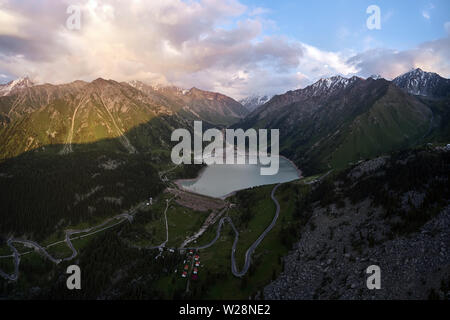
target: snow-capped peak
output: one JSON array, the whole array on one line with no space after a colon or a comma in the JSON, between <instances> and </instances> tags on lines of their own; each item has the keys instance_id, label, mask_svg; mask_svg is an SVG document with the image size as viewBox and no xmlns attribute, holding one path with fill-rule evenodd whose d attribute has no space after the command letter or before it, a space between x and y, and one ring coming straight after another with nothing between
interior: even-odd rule
<instances>
[{"instance_id":1,"label":"snow-capped peak","mask_svg":"<svg viewBox=\"0 0 450 320\"><path fill-rule=\"evenodd\" d=\"M164 87L163 86L159 84L147 84L141 81L137 80L132 80L127 82L129 83L128 84L135 88L139 90L141 90L145 87L147 88L151 88L152 90L157 91Z\"/></svg>"},{"instance_id":2,"label":"snow-capped peak","mask_svg":"<svg viewBox=\"0 0 450 320\"><path fill-rule=\"evenodd\" d=\"M378 74L374 74L370 76L366 79L371 79L375 80L384 79Z\"/></svg>"},{"instance_id":3,"label":"snow-capped peak","mask_svg":"<svg viewBox=\"0 0 450 320\"><path fill-rule=\"evenodd\" d=\"M138 89L144 84L140 81L136 80L130 80L132 81L128 81L128 84L133 87L137 89Z\"/></svg>"},{"instance_id":4,"label":"snow-capped peak","mask_svg":"<svg viewBox=\"0 0 450 320\"><path fill-rule=\"evenodd\" d=\"M426 72L419 68L415 68L417 69L414 69L401 75L395 79L393 80L395 81L398 79L414 79L418 80L421 79L425 79L430 78L436 76L440 76L435 73L430 72Z\"/></svg>"},{"instance_id":5,"label":"snow-capped peak","mask_svg":"<svg viewBox=\"0 0 450 320\"><path fill-rule=\"evenodd\" d=\"M262 95L254 94L238 101L244 106L244 107L250 111L252 111L256 109L269 101L273 96L269 95Z\"/></svg>"},{"instance_id":6,"label":"snow-capped peak","mask_svg":"<svg viewBox=\"0 0 450 320\"><path fill-rule=\"evenodd\" d=\"M34 83L27 77L22 77L24 78L19 78L8 83L3 85L0 85L0 96L6 96L16 91L24 89L30 87L34 86Z\"/></svg>"},{"instance_id":7,"label":"snow-capped peak","mask_svg":"<svg viewBox=\"0 0 450 320\"><path fill-rule=\"evenodd\" d=\"M128 81L128 84L133 87L139 90L144 91L150 89L157 92L170 91L177 93L175 94L183 95L187 94L190 90L186 90L172 85L168 85L157 83L151 84L147 84L141 81L137 80L130 80L132 81Z\"/></svg>"},{"instance_id":8,"label":"snow-capped peak","mask_svg":"<svg viewBox=\"0 0 450 320\"><path fill-rule=\"evenodd\" d=\"M394 79L393 82L394 84L403 89L409 93L414 95L429 96L448 96L448 89L450 84L450 80L443 78L437 74L432 72L426 72L419 68L417 68L406 73Z\"/></svg>"},{"instance_id":9,"label":"snow-capped peak","mask_svg":"<svg viewBox=\"0 0 450 320\"><path fill-rule=\"evenodd\" d=\"M359 77L354 76L350 78L346 78L338 75L339 76L333 76L329 78L323 78L318 81L305 89L307 89L314 95L331 93L337 90L341 90L346 88L350 85L354 83Z\"/></svg>"}]
</instances>

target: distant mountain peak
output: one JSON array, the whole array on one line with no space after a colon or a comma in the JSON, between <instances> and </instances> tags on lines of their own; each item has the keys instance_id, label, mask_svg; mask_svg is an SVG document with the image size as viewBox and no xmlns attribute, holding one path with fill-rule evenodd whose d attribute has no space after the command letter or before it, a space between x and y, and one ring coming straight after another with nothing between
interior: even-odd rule
<instances>
[{"instance_id":1,"label":"distant mountain peak","mask_svg":"<svg viewBox=\"0 0 450 320\"><path fill-rule=\"evenodd\" d=\"M432 72L426 72L419 68L416 68L394 79L393 83L405 91L411 94L416 95L431 97L445 97L450 95L450 80L442 77L436 73Z\"/></svg>"},{"instance_id":2,"label":"distant mountain peak","mask_svg":"<svg viewBox=\"0 0 450 320\"><path fill-rule=\"evenodd\" d=\"M245 108L251 112L255 110L269 101L274 96L270 95L263 95L253 94L239 101Z\"/></svg>"},{"instance_id":3,"label":"distant mountain peak","mask_svg":"<svg viewBox=\"0 0 450 320\"><path fill-rule=\"evenodd\" d=\"M138 86L143 85L143 83L141 81L137 80L133 80L126 82L133 87L137 87Z\"/></svg>"},{"instance_id":4,"label":"distant mountain peak","mask_svg":"<svg viewBox=\"0 0 450 320\"><path fill-rule=\"evenodd\" d=\"M331 87L336 84L342 84L347 85L353 81L354 81L356 77L348 78L346 78L340 75L336 75L326 78L322 78L319 80L314 84L312 85L321 86L319 85L324 84L328 87Z\"/></svg>"},{"instance_id":5,"label":"distant mountain peak","mask_svg":"<svg viewBox=\"0 0 450 320\"><path fill-rule=\"evenodd\" d=\"M172 85L152 85L146 84L140 81L129 81L128 84L143 92L158 104L170 104L174 110L183 110L200 119L216 124L228 124L234 122L244 117L249 112L240 103L229 97L220 93L202 90L194 86L190 89L185 89Z\"/></svg>"},{"instance_id":6,"label":"distant mountain peak","mask_svg":"<svg viewBox=\"0 0 450 320\"><path fill-rule=\"evenodd\" d=\"M401 77L417 77L417 76L421 77L432 76L439 76L438 74L433 72L429 72L425 71L420 68L414 68L416 69L411 69L411 70L399 76L398 78Z\"/></svg>"},{"instance_id":7,"label":"distant mountain peak","mask_svg":"<svg viewBox=\"0 0 450 320\"><path fill-rule=\"evenodd\" d=\"M335 92L335 91L344 89L355 82L360 78L354 76L350 78L346 78L340 75L336 75L328 78L322 78L313 84L302 90L311 91L313 95L317 95L328 94Z\"/></svg>"},{"instance_id":8,"label":"distant mountain peak","mask_svg":"<svg viewBox=\"0 0 450 320\"><path fill-rule=\"evenodd\" d=\"M127 82L128 84L137 89L143 91L150 89L157 92L169 91L174 92L178 94L184 94L188 92L190 90L186 90L173 85L166 85L158 83L150 84L145 83L139 80L132 80Z\"/></svg>"},{"instance_id":9,"label":"distant mountain peak","mask_svg":"<svg viewBox=\"0 0 450 320\"><path fill-rule=\"evenodd\" d=\"M24 77L22 77L15 80L9 82L9 83L2 85L0 85L0 96L6 96L19 90L20 90L34 86L34 83L30 80L28 76Z\"/></svg>"},{"instance_id":10,"label":"distant mountain peak","mask_svg":"<svg viewBox=\"0 0 450 320\"><path fill-rule=\"evenodd\" d=\"M383 79L383 77L382 77L378 74L374 74L370 76L366 79L371 79L376 80Z\"/></svg>"},{"instance_id":11,"label":"distant mountain peak","mask_svg":"<svg viewBox=\"0 0 450 320\"><path fill-rule=\"evenodd\" d=\"M110 80L107 80L103 78L100 77L92 81L92 84L109 84L113 81Z\"/></svg>"}]
</instances>

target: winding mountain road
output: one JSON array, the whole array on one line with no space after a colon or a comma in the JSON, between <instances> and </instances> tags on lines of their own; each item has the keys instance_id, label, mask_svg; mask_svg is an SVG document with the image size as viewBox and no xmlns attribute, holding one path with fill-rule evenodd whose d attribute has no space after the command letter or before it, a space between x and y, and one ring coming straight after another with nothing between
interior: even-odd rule
<instances>
[{"instance_id":1,"label":"winding mountain road","mask_svg":"<svg viewBox=\"0 0 450 320\"><path fill-rule=\"evenodd\" d=\"M34 251L28 251L20 254L13 244L14 243L22 244L27 247L32 247L43 256L52 262L58 264L62 261L69 261L74 259L78 254L78 252L73 245L71 240L80 239L114 227L126 221L131 222L138 208L135 208L130 214L124 213L111 218L99 225L81 230L65 230L65 240L59 241L43 247L34 241L28 240L16 239L12 238L8 239L7 244L13 252L13 254L8 256L1 256L0 258L7 258L14 257L14 272L11 276L0 269L0 277L5 278L3 279L14 281L18 280L19 274L20 257L24 255L32 253ZM72 255L63 259L55 258L48 253L46 249L65 242L72 251ZM120 220L120 221L106 227L104 226L115 220ZM83 235L76 237L71 236L82 233L87 233Z\"/></svg>"},{"instance_id":2,"label":"winding mountain road","mask_svg":"<svg viewBox=\"0 0 450 320\"><path fill-rule=\"evenodd\" d=\"M29 240L16 239L12 238L8 239L7 244L13 252L10 256L0 256L0 258L14 258L14 272L11 276L0 269L0 277L7 280L16 281L19 276L19 268L21 256L32 253L34 251L28 251L20 254L13 244L16 243L31 247L52 262L58 264L62 261L69 261L74 259L79 253L73 245L72 240L79 239L110 229L126 221L132 222L133 218L137 211L138 207L128 213L124 213L111 218L99 225L81 230L73 230L69 229L65 231L65 239L48 245L44 247L33 241ZM179 250L191 249L198 250L205 249L213 246L220 237L222 228L224 223L228 222L234 231L235 236L231 252L231 270L233 275L237 277L242 277L247 273L251 263L251 257L258 246L272 229L275 225L278 219L280 211L280 207L279 203L275 197L275 193L281 183L275 186L271 193L271 198L274 202L276 206L274 218L270 224L256 240L246 251L244 265L241 271L238 270L236 262L235 254L239 238L239 232L235 226L231 218L227 216L220 219L215 238L209 243L203 246L188 248L179 248ZM72 256L61 259L55 258L48 253L46 249L65 242L72 251ZM148 249L158 249L161 251L165 247L169 240L169 236L167 214L170 202L176 197L170 199L166 199L166 207L164 213L166 232L166 240L158 246L147 248ZM112 220L119 220L117 223L107 226ZM73 235L87 233L78 237Z\"/></svg>"},{"instance_id":3,"label":"winding mountain road","mask_svg":"<svg viewBox=\"0 0 450 320\"><path fill-rule=\"evenodd\" d=\"M7 280L14 281L18 280L19 271L20 259L20 255L16 248L12 245L10 239L9 241L8 239L7 244L11 249L13 251L14 263L14 273L11 275L7 274L2 270L0 268L0 276Z\"/></svg>"},{"instance_id":4,"label":"winding mountain road","mask_svg":"<svg viewBox=\"0 0 450 320\"><path fill-rule=\"evenodd\" d=\"M212 219L213 220L209 222L205 222L205 224L201 227L199 231L197 232L192 236L186 239L182 244L179 249L181 249L187 246L187 244L188 244L196 240L202 235L204 234L209 227L209 226L214 225L217 220L230 208L226 207L225 207Z\"/></svg>"},{"instance_id":5,"label":"winding mountain road","mask_svg":"<svg viewBox=\"0 0 450 320\"><path fill-rule=\"evenodd\" d=\"M148 247L145 249L160 249L160 250L164 248L169 240L168 222L167 217L167 212L170 203L175 197L170 198L172 199L166 199L166 207L164 213L165 222L166 234L166 240L158 246Z\"/></svg>"},{"instance_id":6,"label":"winding mountain road","mask_svg":"<svg viewBox=\"0 0 450 320\"><path fill-rule=\"evenodd\" d=\"M167 243L169 240L168 222L167 217L167 209L168 211L170 201L172 201L174 197L170 199L166 199L166 207L164 213L165 222L166 234L166 240L157 248L164 248Z\"/></svg>"},{"instance_id":7,"label":"winding mountain road","mask_svg":"<svg viewBox=\"0 0 450 320\"><path fill-rule=\"evenodd\" d=\"M215 244L215 243L219 238L221 234L221 230L225 222L228 222L231 226L235 234L235 238L233 244L231 254L231 270L233 275L237 277L243 277L247 273L251 263L251 257L255 250L258 246L272 229L275 225L278 219L280 211L280 207L279 203L275 197L275 193L278 188L281 184L277 184L273 189L271 193L271 198L274 202L276 206L276 211L273 219L271 223L263 232L258 238L247 250L245 256L245 262L243 267L241 271L238 270L236 263L235 254L237 245L239 238L239 233L233 222L230 217L223 217L219 222L215 238L209 243L203 246L196 247L190 248L185 248L188 249L199 250L208 248Z\"/></svg>"},{"instance_id":8,"label":"winding mountain road","mask_svg":"<svg viewBox=\"0 0 450 320\"><path fill-rule=\"evenodd\" d=\"M44 247L40 245L35 241L11 238L7 240L7 245L14 252L10 255L4 256L0 256L0 259L7 258L14 258L14 273L11 275L6 273L0 269L0 277L12 281L18 280L19 276L19 268L21 256L29 254L36 251L53 263L58 264L63 261L70 261L77 257L78 253L71 240L81 239L95 234L112 228L126 221L132 222L139 206L138 206L129 213L123 213L113 217L96 226L80 230L65 230L65 239L60 241L55 242ZM49 254L47 249L65 242L72 252L72 256L61 259L56 258ZM167 200L166 207L164 212L166 232L166 239L162 244L147 249L161 249L165 247L169 239L167 212L170 203L175 197ZM35 249L21 253L14 247L13 243L21 244L28 247L32 247ZM159 173L160 179L164 175L178 167L177 165L169 170ZM70 149L71 141L65 145L64 151L70 154ZM105 226L114 220L121 220L116 223L108 226ZM78 108L82 103L81 101L74 113L72 120L74 120ZM85 233L87 234L79 236L74 236L75 235Z\"/></svg>"}]
</instances>

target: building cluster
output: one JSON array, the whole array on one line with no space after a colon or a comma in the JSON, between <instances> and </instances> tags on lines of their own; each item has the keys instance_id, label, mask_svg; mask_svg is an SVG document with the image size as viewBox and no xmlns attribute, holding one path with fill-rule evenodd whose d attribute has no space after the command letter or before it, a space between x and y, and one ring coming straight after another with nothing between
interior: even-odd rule
<instances>
[{"instance_id":1,"label":"building cluster","mask_svg":"<svg viewBox=\"0 0 450 320\"><path fill-rule=\"evenodd\" d=\"M191 250L188 251L186 259L184 261L184 266L183 271L181 277L186 278L190 275L192 280L197 280L198 278L199 269L200 265L200 258L199 254L195 251L191 249ZM191 271L190 273L188 272Z\"/></svg>"}]
</instances>

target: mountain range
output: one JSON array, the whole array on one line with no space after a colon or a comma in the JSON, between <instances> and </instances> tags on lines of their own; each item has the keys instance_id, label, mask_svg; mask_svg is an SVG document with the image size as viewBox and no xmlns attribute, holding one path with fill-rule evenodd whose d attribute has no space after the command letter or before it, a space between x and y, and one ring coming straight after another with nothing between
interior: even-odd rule
<instances>
[{"instance_id":1,"label":"mountain range","mask_svg":"<svg viewBox=\"0 0 450 320\"><path fill-rule=\"evenodd\" d=\"M357 77L346 78L338 76L320 80L305 88L274 96L271 100L252 112L233 127L252 128L269 128L280 129L280 152L291 159L309 175L332 168L342 168L350 163L373 157L394 150L411 147L424 142L428 136L435 134L437 130L448 132L448 119L449 101L446 97L450 91L447 85L449 81L437 75L417 69L390 81L377 77L371 77L364 79ZM445 133L442 139L449 139ZM420 92L420 97L414 94Z\"/></svg>"},{"instance_id":2,"label":"mountain range","mask_svg":"<svg viewBox=\"0 0 450 320\"><path fill-rule=\"evenodd\" d=\"M49 145L61 144L65 145L61 153L73 152L72 144L83 144L113 138L120 142L120 148L132 153L155 148L169 149L170 133L177 127L192 127L192 120L202 120L211 125L224 126L237 121L244 117L248 112L240 103L222 94L204 91L195 88L184 90L174 87L155 88L139 82L125 83L111 80L97 79L91 82L78 81L61 85L34 85L25 77L1 87L3 94L0 98L0 154L2 158L8 158L30 150L34 150Z\"/></svg>"},{"instance_id":3,"label":"mountain range","mask_svg":"<svg viewBox=\"0 0 450 320\"><path fill-rule=\"evenodd\" d=\"M421 297L428 295L428 290L445 279L441 271L447 266L444 243L448 237L448 147L428 145L429 142L450 142L450 104L448 81L436 74L415 70L390 81L374 75L368 78L335 76L320 80L307 87L271 97L253 96L240 102L221 94L193 88L188 90L170 86L152 86L139 81L121 82L99 78L91 82L79 81L58 85L33 83L26 77L0 86L0 255L12 254L6 240L12 238L29 239L45 245L57 239L63 246L45 247L62 258L68 256L63 230L83 225L100 225L117 213L131 212L151 196L155 203L133 217L133 223L124 223L114 232L99 233L97 238L80 240L80 256L77 261L89 276L85 283L86 298L130 297L130 292L146 292L148 297L180 297L187 287L173 270L183 266L183 257L173 252L162 258L159 250L136 249L135 245L156 245L166 237L184 240L211 220L211 210L206 215L186 207L186 203L220 200L196 197L183 203L176 199L169 205L170 197L164 192L174 179L185 179L197 177L203 166L193 165L173 166L170 159L171 134L177 127L192 130L193 120L203 120L204 127L280 129L280 151L299 167L306 178L279 186L265 186L239 191L230 201L234 204L222 219L232 219L243 236L238 240L247 239L252 231L255 239L273 218L274 207L270 198L279 200L280 217L252 261L251 268L263 265L278 265L277 269L251 269L244 279L236 279L225 266L229 261L229 251L213 248L201 256L210 273L202 271L202 283L193 298L203 298L206 292L229 292L229 296L247 297L273 280L264 290L264 298L292 297L297 298L361 298L353 270L361 270L361 262L371 259L388 266L407 264L410 268L399 273L395 268L385 272L395 276L383 280L393 292L379 291L382 297L409 297L410 285L403 286L417 268L434 269L426 280L414 278L414 287ZM0 297L30 296L59 297L67 293L65 279L59 281L66 265L43 265L30 257L21 260L19 286L0 285ZM238 237L226 231L220 238L230 249ZM12 274L15 265L3 259L0 269ZM237 250L243 259L249 244L240 243ZM206 236L212 238L217 231L212 222ZM443 230L426 227L427 221L441 226ZM254 285L246 292L241 292L252 280ZM303 234L302 246L293 245ZM118 285L117 276L128 273ZM417 256L419 261L406 260ZM373 294L366 290L363 296Z\"/></svg>"},{"instance_id":4,"label":"mountain range","mask_svg":"<svg viewBox=\"0 0 450 320\"><path fill-rule=\"evenodd\" d=\"M148 95L154 102L169 106L175 111L182 112L185 116L189 116L217 125L228 125L246 116L248 112L240 103L231 98L219 93L204 91L194 87L189 90L181 89L174 86L153 86L145 84L139 81L133 81L129 84Z\"/></svg>"},{"instance_id":5,"label":"mountain range","mask_svg":"<svg viewBox=\"0 0 450 320\"><path fill-rule=\"evenodd\" d=\"M152 86L139 81L121 82L99 78L91 82L80 81L59 85L46 84L36 85L28 78L21 78L0 86L0 158L9 158L30 150L35 150L48 145L64 145L60 153L72 153L74 144L83 144L115 138L115 146L129 154L151 149L169 149L171 131L178 127L191 128L193 120L203 120L207 126L250 128L279 128L281 133L281 153L290 158L309 174L332 167L344 167L350 163L401 148L411 147L430 138L447 139L450 131L448 126L450 81L436 74L416 69L389 81L377 76L367 78L335 76L320 80L306 88L290 91L273 97L253 95L239 102L227 96L194 88L187 90L172 86Z\"/></svg>"}]
</instances>

